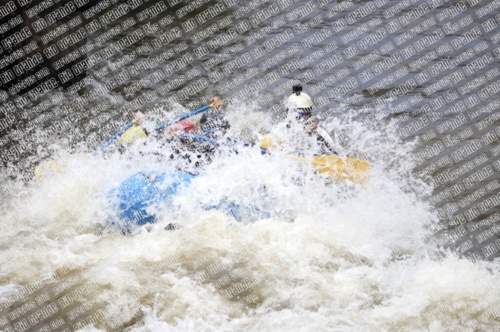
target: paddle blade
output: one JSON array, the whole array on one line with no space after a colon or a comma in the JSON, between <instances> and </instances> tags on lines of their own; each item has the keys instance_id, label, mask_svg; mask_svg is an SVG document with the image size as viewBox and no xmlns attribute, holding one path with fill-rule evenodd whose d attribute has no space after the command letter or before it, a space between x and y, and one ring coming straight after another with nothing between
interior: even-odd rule
<instances>
[{"instance_id":1,"label":"paddle blade","mask_svg":"<svg viewBox=\"0 0 500 332\"><path fill-rule=\"evenodd\" d=\"M367 161L354 158L344 158L334 155L320 155L312 158L312 166L316 168L319 173L326 173L335 179L346 180L361 184L366 182L370 177L370 172L371 166Z\"/></svg>"},{"instance_id":2,"label":"paddle blade","mask_svg":"<svg viewBox=\"0 0 500 332\"><path fill-rule=\"evenodd\" d=\"M354 158L344 158L334 155L323 155L319 156L316 156L311 159L297 156L291 156L295 159L310 164L320 173L327 173L331 178L342 180L348 180L357 183L362 184L368 181L370 177L370 173L371 165L366 161Z\"/></svg>"}]
</instances>

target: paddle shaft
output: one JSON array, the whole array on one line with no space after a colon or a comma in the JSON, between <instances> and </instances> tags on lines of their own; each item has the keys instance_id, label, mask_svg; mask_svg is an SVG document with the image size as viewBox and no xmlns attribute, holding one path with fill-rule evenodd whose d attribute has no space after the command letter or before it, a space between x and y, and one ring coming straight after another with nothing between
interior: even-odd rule
<instances>
[{"instance_id":1,"label":"paddle shaft","mask_svg":"<svg viewBox=\"0 0 500 332\"><path fill-rule=\"evenodd\" d=\"M193 116L203 112L211 108L212 106L213 105L208 105L203 107L189 113L183 115L179 117L171 122L161 124L154 128L156 129L153 130L158 131L173 124L174 123L178 122Z\"/></svg>"},{"instance_id":2,"label":"paddle shaft","mask_svg":"<svg viewBox=\"0 0 500 332\"><path fill-rule=\"evenodd\" d=\"M215 140L211 138L204 136L190 134L180 133L178 136L181 138L183 138L201 141L209 142L215 145L219 145L219 143Z\"/></svg>"}]
</instances>

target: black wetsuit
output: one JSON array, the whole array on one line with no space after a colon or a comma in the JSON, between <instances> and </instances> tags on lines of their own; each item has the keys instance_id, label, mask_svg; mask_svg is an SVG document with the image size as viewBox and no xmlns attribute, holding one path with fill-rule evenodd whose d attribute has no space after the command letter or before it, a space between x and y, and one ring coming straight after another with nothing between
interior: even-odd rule
<instances>
[{"instance_id":1,"label":"black wetsuit","mask_svg":"<svg viewBox=\"0 0 500 332\"><path fill-rule=\"evenodd\" d=\"M212 132L217 130L224 131L228 130L230 127L229 123L225 117L224 111L212 109L203 114L200 120L200 127L204 133Z\"/></svg>"},{"instance_id":2,"label":"black wetsuit","mask_svg":"<svg viewBox=\"0 0 500 332\"><path fill-rule=\"evenodd\" d=\"M214 156L216 151L216 147L212 143L206 142L202 142L189 139L179 138L179 144L174 147L174 151L170 156L170 160L174 160L179 158L179 157L189 164L197 168L201 167L208 164L212 162ZM182 169L181 165L178 166Z\"/></svg>"}]
</instances>

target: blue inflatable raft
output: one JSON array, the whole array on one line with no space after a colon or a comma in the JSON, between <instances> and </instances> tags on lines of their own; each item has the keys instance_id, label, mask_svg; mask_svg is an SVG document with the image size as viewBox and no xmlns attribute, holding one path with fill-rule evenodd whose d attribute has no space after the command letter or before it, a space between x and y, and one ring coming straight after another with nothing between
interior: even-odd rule
<instances>
[{"instance_id":1,"label":"blue inflatable raft","mask_svg":"<svg viewBox=\"0 0 500 332\"><path fill-rule=\"evenodd\" d=\"M111 223L120 225L125 229L136 225L140 226L149 223L153 223L158 219L155 212L162 208L168 208L173 198L178 192L182 188L190 186L191 182L196 176L189 173L180 171L172 173L167 173L151 171L147 172L139 172L124 181L116 188L109 193L109 198L113 202L117 217ZM248 207L242 206L226 198L221 200L217 205L203 206L207 210L214 209L218 209L232 216L239 221L254 221L260 219L268 218L271 214L253 206Z\"/></svg>"}]
</instances>

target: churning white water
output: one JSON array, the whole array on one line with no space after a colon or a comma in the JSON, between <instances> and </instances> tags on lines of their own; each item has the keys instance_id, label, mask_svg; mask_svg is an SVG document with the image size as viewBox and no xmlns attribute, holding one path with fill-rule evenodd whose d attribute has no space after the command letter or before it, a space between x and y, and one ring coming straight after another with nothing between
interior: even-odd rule
<instances>
[{"instance_id":1,"label":"churning white water","mask_svg":"<svg viewBox=\"0 0 500 332\"><path fill-rule=\"evenodd\" d=\"M31 183L5 182L18 189L2 213L0 307L6 320L0 320L0 330L15 324L45 306L52 308L49 316L30 327L34 329L53 323L54 329L165 331L231 331L244 330L267 331L386 331L498 330L500 325L500 288L498 263L473 263L440 250L432 235L437 219L426 199L432 189L411 176L411 144L404 144L397 139L393 125L379 121L367 126L348 116L323 123L333 134L340 155L368 158L373 167L370 180L364 185L329 179L290 157L290 142L297 142L301 133L281 131L283 149L262 157L258 147L222 146L211 164L201 168L190 186L181 190L172 203L157 211L158 223L141 227L125 235L107 221L114 213L108 192L136 172L147 170L175 171L182 160L169 158L174 149L154 141L138 142L126 152L97 157L60 151L57 156L61 165L59 172L46 171ZM257 138L272 127L259 113L242 108L228 113L233 126L228 134ZM216 204L223 197L242 205L256 207L240 222L221 211L202 208ZM173 231L164 229L171 222L182 227ZM35 300L37 309L22 307Z\"/></svg>"}]
</instances>

